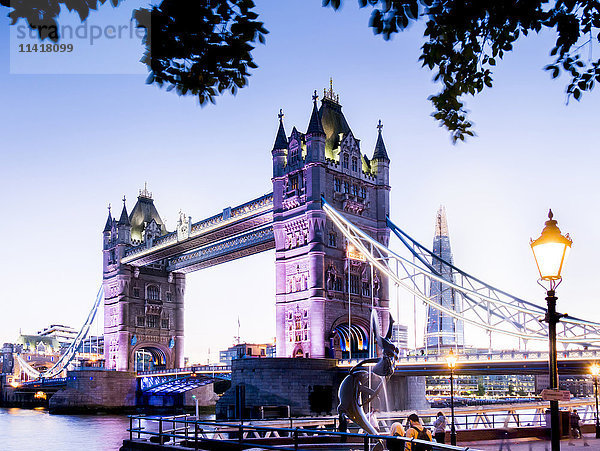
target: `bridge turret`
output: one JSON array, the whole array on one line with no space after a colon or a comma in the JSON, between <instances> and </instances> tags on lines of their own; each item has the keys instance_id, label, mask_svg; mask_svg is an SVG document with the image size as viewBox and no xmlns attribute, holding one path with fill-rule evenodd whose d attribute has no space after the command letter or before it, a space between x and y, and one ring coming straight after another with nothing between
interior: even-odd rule
<instances>
[{"instance_id":1,"label":"bridge turret","mask_svg":"<svg viewBox=\"0 0 600 451\"><path fill-rule=\"evenodd\" d=\"M380 120L377 126L378 130L378 136L374 151L373 157L371 160L371 167L376 176L378 184L381 185L389 186L389 166L390 160L388 156L382 135L382 131L383 125Z\"/></svg>"},{"instance_id":2,"label":"bridge turret","mask_svg":"<svg viewBox=\"0 0 600 451\"><path fill-rule=\"evenodd\" d=\"M114 225L114 221L111 214L111 206L109 203L108 208L108 216L103 232L103 242L104 250L111 246L110 245L114 237L113 234Z\"/></svg>"},{"instance_id":3,"label":"bridge turret","mask_svg":"<svg viewBox=\"0 0 600 451\"><path fill-rule=\"evenodd\" d=\"M315 162L324 161L325 157L325 142L326 136L317 105L318 96L315 89L313 97L313 108L306 135L306 148L307 146L306 162Z\"/></svg>"},{"instance_id":4,"label":"bridge turret","mask_svg":"<svg viewBox=\"0 0 600 451\"><path fill-rule=\"evenodd\" d=\"M123 206L121 214L119 219L117 223L117 242L120 244L131 244L131 225L127 211L126 206L126 199L124 195L123 200Z\"/></svg>"},{"instance_id":5,"label":"bridge turret","mask_svg":"<svg viewBox=\"0 0 600 451\"><path fill-rule=\"evenodd\" d=\"M279 127L272 151L273 163L273 177L281 177L284 173L285 163L288 145L288 141L286 135L283 123L283 119L284 115L281 109L278 115L279 121Z\"/></svg>"}]
</instances>

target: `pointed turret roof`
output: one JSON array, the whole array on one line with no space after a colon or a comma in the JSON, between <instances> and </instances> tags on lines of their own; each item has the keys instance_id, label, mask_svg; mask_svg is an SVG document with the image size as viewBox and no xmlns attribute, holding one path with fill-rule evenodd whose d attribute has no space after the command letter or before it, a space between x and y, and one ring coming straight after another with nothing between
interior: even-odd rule
<instances>
[{"instance_id":1,"label":"pointed turret roof","mask_svg":"<svg viewBox=\"0 0 600 451\"><path fill-rule=\"evenodd\" d=\"M311 116L306 134L320 134L325 135L321 120L317 106L317 102L318 96L315 89L313 97L313 108Z\"/></svg>"},{"instance_id":2,"label":"pointed turret roof","mask_svg":"<svg viewBox=\"0 0 600 451\"><path fill-rule=\"evenodd\" d=\"M374 152L372 159L389 160L383 139L382 134L382 130L383 126L380 119L377 127L378 129L378 136Z\"/></svg>"},{"instance_id":3,"label":"pointed turret roof","mask_svg":"<svg viewBox=\"0 0 600 451\"><path fill-rule=\"evenodd\" d=\"M111 207L109 203L108 210L108 217L103 232L107 232L111 231L113 222L113 219L111 215Z\"/></svg>"},{"instance_id":4,"label":"pointed turret roof","mask_svg":"<svg viewBox=\"0 0 600 451\"><path fill-rule=\"evenodd\" d=\"M435 237L441 237L443 236L448 237L449 235L447 222L446 215L445 207L441 205L438 210L436 218L435 231Z\"/></svg>"},{"instance_id":5,"label":"pointed turret roof","mask_svg":"<svg viewBox=\"0 0 600 451\"><path fill-rule=\"evenodd\" d=\"M328 151L336 149L339 147L340 143L346 136L352 132L342 111L342 107L337 101L326 95L322 101L319 113L326 137L325 146Z\"/></svg>"},{"instance_id":6,"label":"pointed turret roof","mask_svg":"<svg viewBox=\"0 0 600 451\"><path fill-rule=\"evenodd\" d=\"M127 225L127 226L131 225L129 219L126 207L126 199L124 195L123 200L123 207L118 223L120 225Z\"/></svg>"},{"instance_id":7,"label":"pointed turret roof","mask_svg":"<svg viewBox=\"0 0 600 451\"><path fill-rule=\"evenodd\" d=\"M135 240L142 240L142 236L146 226L154 220L159 227L162 235L168 232L153 202L152 195L145 187L144 190L141 190L136 203L130 215L131 228L131 237Z\"/></svg>"},{"instance_id":8,"label":"pointed turret roof","mask_svg":"<svg viewBox=\"0 0 600 451\"><path fill-rule=\"evenodd\" d=\"M288 145L288 142L284 128L283 121L284 114L281 109L278 115L279 121L279 126L275 142L272 150L287 149Z\"/></svg>"}]
</instances>

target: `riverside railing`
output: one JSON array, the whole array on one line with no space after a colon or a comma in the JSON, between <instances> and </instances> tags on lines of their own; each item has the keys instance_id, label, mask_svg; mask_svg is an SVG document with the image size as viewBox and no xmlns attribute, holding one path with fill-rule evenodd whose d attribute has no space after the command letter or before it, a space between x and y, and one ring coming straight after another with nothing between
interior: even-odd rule
<instances>
[{"instance_id":1,"label":"riverside railing","mask_svg":"<svg viewBox=\"0 0 600 451\"><path fill-rule=\"evenodd\" d=\"M331 422L318 429L309 429L301 427L274 427L250 425L242 422L237 423L197 420L193 417L186 415L164 417L129 416L130 424L128 430L130 440L149 441L153 443L175 445L192 449L202 449L202 445L226 441L239 446L239 450L248 447L256 449L298 450L308 444L327 444L333 447L362 444L362 449L369 451L374 442L391 440L402 441L417 444L421 443L429 445L433 450L446 451L479 451L474 448L455 446L397 436L363 434L338 431L335 422Z\"/></svg>"}]
</instances>

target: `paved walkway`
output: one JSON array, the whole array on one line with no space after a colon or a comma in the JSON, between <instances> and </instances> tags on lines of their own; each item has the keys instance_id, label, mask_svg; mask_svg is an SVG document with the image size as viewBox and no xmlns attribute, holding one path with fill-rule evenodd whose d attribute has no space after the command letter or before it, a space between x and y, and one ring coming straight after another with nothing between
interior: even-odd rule
<instances>
[{"instance_id":1,"label":"paved walkway","mask_svg":"<svg viewBox=\"0 0 600 451\"><path fill-rule=\"evenodd\" d=\"M508 443L501 440L494 440L475 442L459 442L457 446L467 446L486 451L551 451L550 442L545 440L526 438L520 439L513 439ZM561 450L568 451L600 451L600 439L595 439L595 434L584 434L583 439L570 440L566 439L561 440Z\"/></svg>"}]
</instances>

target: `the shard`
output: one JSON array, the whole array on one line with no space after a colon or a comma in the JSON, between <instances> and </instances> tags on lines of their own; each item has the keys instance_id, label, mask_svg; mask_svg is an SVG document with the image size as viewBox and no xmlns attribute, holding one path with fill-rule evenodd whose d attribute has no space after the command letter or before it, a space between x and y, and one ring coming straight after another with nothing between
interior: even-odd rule
<instances>
[{"instance_id":1,"label":"the shard","mask_svg":"<svg viewBox=\"0 0 600 451\"><path fill-rule=\"evenodd\" d=\"M427 306L427 324L425 342L427 353L434 354L444 354L450 348L464 348L464 325L462 320L455 318L451 315L432 306ZM451 249L445 210L443 206L439 208L436 218L435 231L433 243L433 253L441 259L434 258L432 264L435 271L448 281L455 282L454 270L447 263L454 264ZM445 309L460 313L462 309L462 300L459 292L438 281L432 279L430 285L430 298Z\"/></svg>"}]
</instances>

